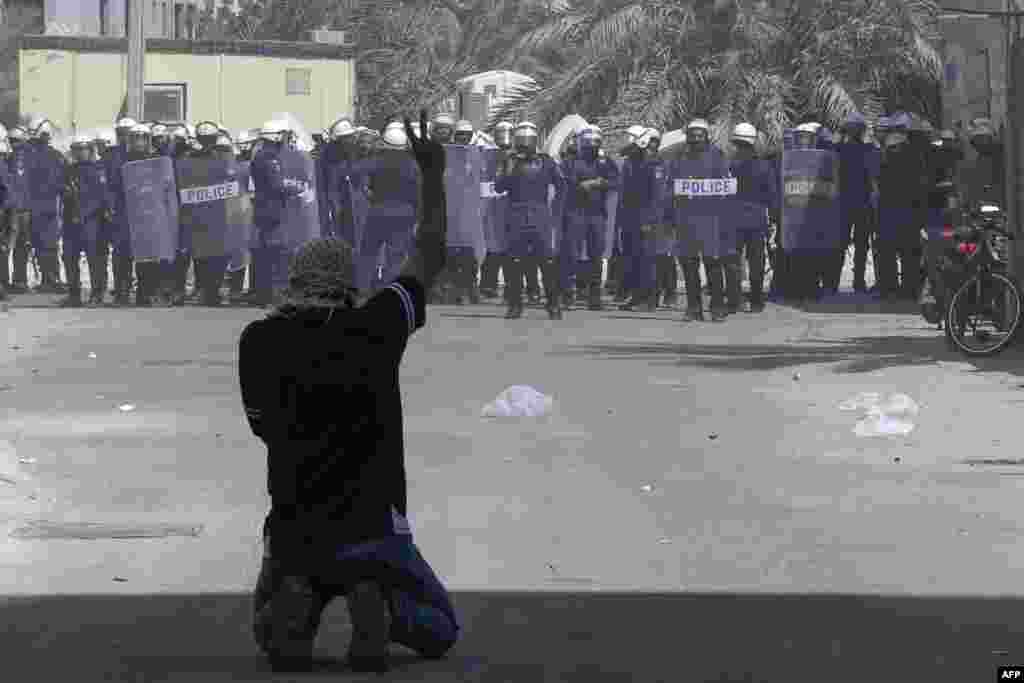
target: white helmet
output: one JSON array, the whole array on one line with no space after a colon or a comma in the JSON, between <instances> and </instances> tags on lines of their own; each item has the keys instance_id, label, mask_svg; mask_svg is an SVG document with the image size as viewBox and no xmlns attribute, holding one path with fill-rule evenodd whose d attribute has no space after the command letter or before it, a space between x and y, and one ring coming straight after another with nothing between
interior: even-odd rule
<instances>
[{"instance_id":1,"label":"white helmet","mask_svg":"<svg viewBox=\"0 0 1024 683\"><path fill-rule=\"evenodd\" d=\"M8 139L8 132L6 128L3 124L0 124L0 139L4 140Z\"/></svg>"},{"instance_id":2,"label":"white helmet","mask_svg":"<svg viewBox=\"0 0 1024 683\"><path fill-rule=\"evenodd\" d=\"M221 130L220 126L214 122L208 121L204 121L199 123L195 130L195 136L214 137L220 134Z\"/></svg>"},{"instance_id":3,"label":"white helmet","mask_svg":"<svg viewBox=\"0 0 1024 683\"><path fill-rule=\"evenodd\" d=\"M104 141L108 146L115 146L117 143L116 131L109 129L105 129L99 133L99 139Z\"/></svg>"},{"instance_id":4,"label":"white helmet","mask_svg":"<svg viewBox=\"0 0 1024 683\"><path fill-rule=\"evenodd\" d=\"M48 119L44 119L31 126L33 135L38 138L44 135L51 136L53 135L53 125Z\"/></svg>"},{"instance_id":5,"label":"white helmet","mask_svg":"<svg viewBox=\"0 0 1024 683\"><path fill-rule=\"evenodd\" d=\"M72 149L76 147L88 146L92 144L92 140L88 136L82 135L77 135L72 138L70 145Z\"/></svg>"},{"instance_id":6,"label":"white helmet","mask_svg":"<svg viewBox=\"0 0 1024 683\"><path fill-rule=\"evenodd\" d=\"M641 141L645 136L648 130L643 127L638 125L632 125L626 131L626 133L632 143L640 145Z\"/></svg>"},{"instance_id":7,"label":"white helmet","mask_svg":"<svg viewBox=\"0 0 1024 683\"><path fill-rule=\"evenodd\" d=\"M705 119L696 119L687 124L686 130L700 129L710 133L710 127L708 123Z\"/></svg>"},{"instance_id":8,"label":"white helmet","mask_svg":"<svg viewBox=\"0 0 1024 683\"><path fill-rule=\"evenodd\" d=\"M757 132L753 125L744 122L735 126L732 135L732 141L744 142L753 145L756 143L757 137Z\"/></svg>"},{"instance_id":9,"label":"white helmet","mask_svg":"<svg viewBox=\"0 0 1024 683\"><path fill-rule=\"evenodd\" d=\"M151 134L149 127L143 124L137 124L131 128L130 133L134 135L147 135L147 136Z\"/></svg>"},{"instance_id":10,"label":"white helmet","mask_svg":"<svg viewBox=\"0 0 1024 683\"><path fill-rule=\"evenodd\" d=\"M328 137L332 140L350 136L356 133L356 130L351 121L346 118L342 118L333 124L329 131Z\"/></svg>"},{"instance_id":11,"label":"white helmet","mask_svg":"<svg viewBox=\"0 0 1024 683\"><path fill-rule=\"evenodd\" d=\"M264 123L260 131L260 138L274 142L279 142L283 140L284 134L288 132L289 127L287 122L280 120L272 120Z\"/></svg>"},{"instance_id":12,"label":"white helmet","mask_svg":"<svg viewBox=\"0 0 1024 683\"><path fill-rule=\"evenodd\" d=\"M215 147L219 148L228 149L233 149L234 146L229 136L223 134L218 135L215 143Z\"/></svg>"},{"instance_id":13,"label":"white helmet","mask_svg":"<svg viewBox=\"0 0 1024 683\"><path fill-rule=\"evenodd\" d=\"M816 134L818 129L821 127L820 124L812 123L805 123L797 126L796 131L798 133L803 133Z\"/></svg>"},{"instance_id":14,"label":"white helmet","mask_svg":"<svg viewBox=\"0 0 1024 683\"><path fill-rule=\"evenodd\" d=\"M188 138L195 139L197 134L196 127L190 124L186 124L185 128L187 133Z\"/></svg>"},{"instance_id":15,"label":"white helmet","mask_svg":"<svg viewBox=\"0 0 1024 683\"><path fill-rule=\"evenodd\" d=\"M432 127L435 126L447 126L453 128L455 127L455 119L449 114L445 113L437 114L430 123Z\"/></svg>"},{"instance_id":16,"label":"white helmet","mask_svg":"<svg viewBox=\"0 0 1024 683\"><path fill-rule=\"evenodd\" d=\"M407 147L409 142L403 123L395 121L390 123L386 126L382 136L384 143L390 147L403 149ZM414 131L418 128L414 125L413 127Z\"/></svg>"},{"instance_id":17,"label":"white helmet","mask_svg":"<svg viewBox=\"0 0 1024 683\"><path fill-rule=\"evenodd\" d=\"M118 120L115 127L118 130L122 130L126 131L130 130L136 126L139 123L133 119L129 117L125 117Z\"/></svg>"}]
</instances>

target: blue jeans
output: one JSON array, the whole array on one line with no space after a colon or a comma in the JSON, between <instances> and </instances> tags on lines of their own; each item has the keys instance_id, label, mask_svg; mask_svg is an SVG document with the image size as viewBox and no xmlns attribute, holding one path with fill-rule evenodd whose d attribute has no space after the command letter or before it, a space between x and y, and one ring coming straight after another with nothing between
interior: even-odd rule
<instances>
[{"instance_id":1,"label":"blue jeans","mask_svg":"<svg viewBox=\"0 0 1024 683\"><path fill-rule=\"evenodd\" d=\"M308 577L317 596L304 638L311 644L315 638L322 612L333 598L346 594L358 583L371 580L381 584L392 605L392 641L411 649L426 657L441 657L455 644L460 629L453 605L447 592L415 545L410 535L397 535L352 546L341 546L324 561L324 566L313 576ZM264 557L255 597L258 623L260 610L279 586L284 573L279 562L267 553Z\"/></svg>"}]
</instances>

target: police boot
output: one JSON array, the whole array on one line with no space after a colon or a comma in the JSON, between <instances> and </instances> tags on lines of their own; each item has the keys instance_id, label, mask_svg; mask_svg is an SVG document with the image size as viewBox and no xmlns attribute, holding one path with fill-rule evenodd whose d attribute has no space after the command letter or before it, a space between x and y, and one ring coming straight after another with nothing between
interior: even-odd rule
<instances>
[{"instance_id":1,"label":"police boot","mask_svg":"<svg viewBox=\"0 0 1024 683\"><path fill-rule=\"evenodd\" d=\"M13 253L13 266L12 281L10 289L11 293L18 294L28 293L28 283L27 268L29 257L29 248L27 244L23 242L16 242Z\"/></svg>"},{"instance_id":2,"label":"police boot","mask_svg":"<svg viewBox=\"0 0 1024 683\"><path fill-rule=\"evenodd\" d=\"M540 265L544 282L544 286L546 302L546 309L551 320L562 320L561 299L561 294L559 284L559 264L557 258L540 259Z\"/></svg>"},{"instance_id":3,"label":"police boot","mask_svg":"<svg viewBox=\"0 0 1024 683\"><path fill-rule=\"evenodd\" d=\"M602 260L596 259L589 263L589 283L588 310L593 311L602 311L604 308L601 298L601 288Z\"/></svg>"},{"instance_id":4,"label":"police boot","mask_svg":"<svg viewBox=\"0 0 1024 683\"><path fill-rule=\"evenodd\" d=\"M65 252L65 266L68 282L68 296L60 302L60 307L82 307L81 290L81 277L80 260L74 256L69 252Z\"/></svg>"},{"instance_id":5,"label":"police boot","mask_svg":"<svg viewBox=\"0 0 1024 683\"><path fill-rule=\"evenodd\" d=\"M742 256L740 252L723 258L721 262L725 281L726 310L730 314L739 313L742 309Z\"/></svg>"},{"instance_id":6,"label":"police boot","mask_svg":"<svg viewBox=\"0 0 1024 683\"><path fill-rule=\"evenodd\" d=\"M137 276L136 296L135 305L141 307L151 307L153 302L154 267L159 264L148 260L147 262L137 262L135 265Z\"/></svg>"},{"instance_id":7,"label":"police boot","mask_svg":"<svg viewBox=\"0 0 1024 683\"><path fill-rule=\"evenodd\" d=\"M479 292L480 296L487 298L497 298L498 255L492 252L488 251L480 268L480 277Z\"/></svg>"},{"instance_id":8,"label":"police boot","mask_svg":"<svg viewBox=\"0 0 1024 683\"><path fill-rule=\"evenodd\" d=\"M528 300L531 305L538 305L540 301L540 297L539 268L535 260L527 264L524 271L525 275L526 288Z\"/></svg>"},{"instance_id":9,"label":"police boot","mask_svg":"<svg viewBox=\"0 0 1024 683\"><path fill-rule=\"evenodd\" d=\"M228 277L229 296L233 299L235 299L241 295L244 282L244 277L245 273L244 269L245 268L229 272Z\"/></svg>"},{"instance_id":10,"label":"police boot","mask_svg":"<svg viewBox=\"0 0 1024 683\"><path fill-rule=\"evenodd\" d=\"M135 285L134 270L135 264L134 259L130 256L124 255L115 260L120 262L120 278L118 282L117 270L115 273L115 287L117 291L115 295L115 305L122 306L131 306L130 298L132 290Z\"/></svg>"},{"instance_id":11,"label":"police boot","mask_svg":"<svg viewBox=\"0 0 1024 683\"><path fill-rule=\"evenodd\" d=\"M506 297L508 308L506 315L506 319L517 319L522 317L523 311L522 290L523 282L522 265L522 260L517 258L509 258L505 264L505 273L508 278L507 293Z\"/></svg>"},{"instance_id":12,"label":"police boot","mask_svg":"<svg viewBox=\"0 0 1024 683\"><path fill-rule=\"evenodd\" d=\"M0 246L0 286L8 287L10 284L10 255L4 246ZM0 235L0 239L2 239L3 235Z\"/></svg>"},{"instance_id":13,"label":"police boot","mask_svg":"<svg viewBox=\"0 0 1024 683\"><path fill-rule=\"evenodd\" d=\"M52 250L44 249L36 249L37 266L39 270L40 284L34 288L34 292L38 294L56 294L57 290L54 284L53 271L52 264L50 263Z\"/></svg>"},{"instance_id":14,"label":"police boot","mask_svg":"<svg viewBox=\"0 0 1024 683\"><path fill-rule=\"evenodd\" d=\"M88 254L88 262L90 282L90 292L89 303L95 305L102 305L107 291L108 281L106 250L102 247L96 247L92 252ZM69 272L69 280L72 278Z\"/></svg>"},{"instance_id":15,"label":"police boot","mask_svg":"<svg viewBox=\"0 0 1024 683\"><path fill-rule=\"evenodd\" d=\"M470 253L466 255L466 261L464 273L464 289L466 297L471 305L476 305L480 303L480 298L477 285L478 264L474 254Z\"/></svg>"},{"instance_id":16,"label":"police boot","mask_svg":"<svg viewBox=\"0 0 1024 683\"><path fill-rule=\"evenodd\" d=\"M683 321L698 321L703 320L703 303L700 279L700 261L695 258L685 258L683 264L683 276L685 285L687 304L687 308Z\"/></svg>"}]
</instances>

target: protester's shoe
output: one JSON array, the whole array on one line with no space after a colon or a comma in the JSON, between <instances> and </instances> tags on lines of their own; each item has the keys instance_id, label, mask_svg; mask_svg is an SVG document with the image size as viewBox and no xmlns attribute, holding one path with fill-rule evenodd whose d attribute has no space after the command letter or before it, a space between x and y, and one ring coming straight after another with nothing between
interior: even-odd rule
<instances>
[{"instance_id":1,"label":"protester's shoe","mask_svg":"<svg viewBox=\"0 0 1024 683\"><path fill-rule=\"evenodd\" d=\"M312 670L312 654L318 615L318 598L309 582L297 577L284 577L280 586L269 599L257 612L253 628L254 637L261 650L266 654L274 672L308 672Z\"/></svg>"},{"instance_id":2,"label":"protester's shoe","mask_svg":"<svg viewBox=\"0 0 1024 683\"><path fill-rule=\"evenodd\" d=\"M354 672L370 672L383 673L389 670L389 644L391 639L392 619L391 609L380 585L374 582L363 582L354 586L346 598L353 630L352 639L347 658L349 665Z\"/></svg>"},{"instance_id":3,"label":"protester's shoe","mask_svg":"<svg viewBox=\"0 0 1024 683\"><path fill-rule=\"evenodd\" d=\"M522 305L511 305L508 309L505 316L506 319L518 319L522 317L523 313L523 309Z\"/></svg>"}]
</instances>

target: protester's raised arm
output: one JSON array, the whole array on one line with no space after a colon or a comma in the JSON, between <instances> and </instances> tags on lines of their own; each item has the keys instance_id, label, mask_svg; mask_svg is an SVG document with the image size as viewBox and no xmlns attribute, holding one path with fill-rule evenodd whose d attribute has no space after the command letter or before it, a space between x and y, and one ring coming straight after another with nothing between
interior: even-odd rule
<instances>
[{"instance_id":1,"label":"protester's raised arm","mask_svg":"<svg viewBox=\"0 0 1024 683\"><path fill-rule=\"evenodd\" d=\"M402 276L415 278L420 281L427 292L431 289L437 276L444 267L447 249L447 212L444 188L445 152L442 145L428 139L427 110L422 110L420 116L420 129L422 137L415 135L408 117L404 120L407 137L421 172L420 222L413 248L402 272Z\"/></svg>"}]
</instances>

